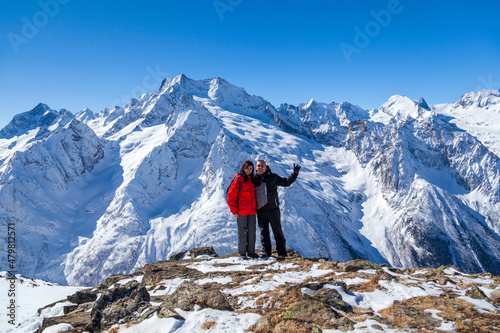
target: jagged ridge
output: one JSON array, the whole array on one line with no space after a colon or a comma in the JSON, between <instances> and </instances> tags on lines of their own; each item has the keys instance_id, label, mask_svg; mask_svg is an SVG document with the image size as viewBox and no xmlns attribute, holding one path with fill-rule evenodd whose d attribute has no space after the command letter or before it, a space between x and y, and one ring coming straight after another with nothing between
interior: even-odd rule
<instances>
[{"instance_id":1,"label":"jagged ridge","mask_svg":"<svg viewBox=\"0 0 500 333\"><path fill-rule=\"evenodd\" d=\"M405 267L422 265L433 266L452 264L470 272L487 271L498 273L500 258L497 250L500 245L499 158L477 139L436 112L444 108L396 95L377 110L366 111L349 103L328 104L311 101L297 107L283 104L278 110L260 97L251 95L219 78L195 81L182 75L164 81L158 91L133 100L127 105L95 114L87 109L74 116L65 111L55 112L42 105L16 119L26 119L21 123L14 121L1 131L9 134L0 139L0 215L19 225L19 249L25 263L20 269L24 274L72 284L93 285L114 272L131 272L148 263L163 259L192 246L213 245L220 254L231 253L236 247L236 228L225 204L224 190L243 160L263 158L271 164L273 171L285 177L294 163L301 163L303 168L296 184L281 193L284 230L289 246L307 255L347 260L358 258ZM487 95L490 109L497 106L495 91L478 93ZM44 116L57 115L55 119L40 121Z\"/></svg>"}]
</instances>

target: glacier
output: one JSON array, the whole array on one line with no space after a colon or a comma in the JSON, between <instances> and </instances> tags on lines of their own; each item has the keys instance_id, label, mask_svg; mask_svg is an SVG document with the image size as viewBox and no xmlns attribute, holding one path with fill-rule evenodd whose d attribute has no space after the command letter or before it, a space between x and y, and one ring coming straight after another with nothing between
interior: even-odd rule
<instances>
[{"instance_id":1,"label":"glacier","mask_svg":"<svg viewBox=\"0 0 500 333\"><path fill-rule=\"evenodd\" d=\"M350 103L324 103L313 100L297 105L283 104L276 108L261 97L252 95L221 78L196 80L181 75L164 80L157 91L132 99L129 104L95 113L87 108L74 115L66 110L54 111L44 104L18 115L0 131L0 213L2 224L15 223L17 239L17 271L26 276L65 284L84 286L95 285L111 274L133 272L148 263L168 259L171 255L194 247L213 246L219 255L234 252L237 246L237 228L225 202L225 189L244 160L265 159L275 173L285 176L291 173L293 163L302 164L302 170L295 184L280 191L282 220L287 246L309 257L323 257L343 261L360 258L401 267L453 265L465 271L500 273L500 121L500 91L489 90L467 93L458 102L435 105L398 95L393 96L378 109L366 110ZM7 270L7 261L0 261L0 271ZM6 238L0 238L0 247L7 249Z\"/></svg>"}]
</instances>

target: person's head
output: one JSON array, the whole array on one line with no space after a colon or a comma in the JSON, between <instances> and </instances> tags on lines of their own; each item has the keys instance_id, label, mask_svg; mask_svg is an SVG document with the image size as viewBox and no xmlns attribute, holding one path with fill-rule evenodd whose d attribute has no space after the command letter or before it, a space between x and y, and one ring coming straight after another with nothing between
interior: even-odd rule
<instances>
[{"instance_id":1,"label":"person's head","mask_svg":"<svg viewBox=\"0 0 500 333\"><path fill-rule=\"evenodd\" d=\"M254 169L254 165L252 161L247 160L247 161L244 162L240 171L246 175L251 175L253 173Z\"/></svg>"},{"instance_id":2,"label":"person's head","mask_svg":"<svg viewBox=\"0 0 500 333\"><path fill-rule=\"evenodd\" d=\"M266 170L266 164L264 160L258 160L256 164L256 172L260 175L264 174Z\"/></svg>"}]
</instances>

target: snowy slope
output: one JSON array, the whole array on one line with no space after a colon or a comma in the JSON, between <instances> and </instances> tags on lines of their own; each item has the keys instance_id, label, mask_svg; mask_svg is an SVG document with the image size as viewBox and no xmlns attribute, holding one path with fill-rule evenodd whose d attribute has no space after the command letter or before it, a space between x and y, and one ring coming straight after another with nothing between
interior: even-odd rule
<instances>
[{"instance_id":1,"label":"snowy slope","mask_svg":"<svg viewBox=\"0 0 500 333\"><path fill-rule=\"evenodd\" d=\"M498 107L498 92L479 92L489 97L461 99L472 102L436 106L395 95L377 110L366 111L349 103L321 103L312 100L297 107L284 103L278 110L261 97L251 95L220 78L193 80L182 75L165 79L158 91L134 99L127 105L96 113L86 109L73 116L66 111L56 112L41 104L31 111L18 116L0 132L0 214L8 221L16 223L21 273L65 284L91 285L114 273L129 273L150 262L166 259L173 254L192 247L213 246L222 255L236 250L237 229L224 200L224 191L244 160L267 160L273 172L288 177L295 162L303 166L298 181L289 188L280 189L282 216L287 245L307 256L326 257L343 261L358 258L404 266L452 264L471 272L487 270L498 273L500 240L500 162L497 154L490 152L500 140L497 136L488 143L482 142L483 137L449 118L453 110L456 119L465 112L494 112Z\"/></svg>"},{"instance_id":2,"label":"snowy slope","mask_svg":"<svg viewBox=\"0 0 500 333\"><path fill-rule=\"evenodd\" d=\"M463 95L461 99L455 103L435 105L435 112L450 117L450 122L455 124L477 138L489 149L498 156L500 156L500 90L480 90L482 91L471 92Z\"/></svg>"},{"instance_id":3,"label":"snowy slope","mask_svg":"<svg viewBox=\"0 0 500 333\"><path fill-rule=\"evenodd\" d=\"M62 314L63 306L70 302L61 302L56 306L43 311L41 316L38 315L37 311L47 305L64 299L68 296L83 288L63 286L53 283L41 280L36 280L25 278L19 275L16 276L15 289L16 296L15 299L16 304L15 319L16 326L9 323L13 318L7 316L8 311L4 311L14 298L8 296L7 290L9 290L11 281L6 279L12 277L5 272L0 272L0 290L5 291L0 296L0 305L2 309L0 320L0 332L9 332L16 328L17 325L22 323L22 332L35 332L42 323L44 317Z\"/></svg>"}]
</instances>

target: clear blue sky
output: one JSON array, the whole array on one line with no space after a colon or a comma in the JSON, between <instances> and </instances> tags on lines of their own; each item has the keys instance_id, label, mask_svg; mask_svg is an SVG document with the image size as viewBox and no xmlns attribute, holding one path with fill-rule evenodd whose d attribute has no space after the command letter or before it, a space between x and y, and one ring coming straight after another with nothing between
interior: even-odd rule
<instances>
[{"instance_id":1,"label":"clear blue sky","mask_svg":"<svg viewBox=\"0 0 500 333\"><path fill-rule=\"evenodd\" d=\"M500 4L496 1L427 1L423 0L355 1L258 1L254 0L152 1L41 0L37 1L3 1L0 17L0 128L6 125L15 114L29 110L41 101L54 109L65 108L75 113L87 106L96 113L107 107L126 104L131 97L158 89L162 77L172 77L182 73L194 79L221 77L255 95L260 95L277 107L284 102L296 105L312 98L324 102L350 102L367 109L377 108L392 95L402 94L414 99L424 98L433 104L457 101L463 93L482 88L500 89Z\"/></svg>"}]
</instances>

